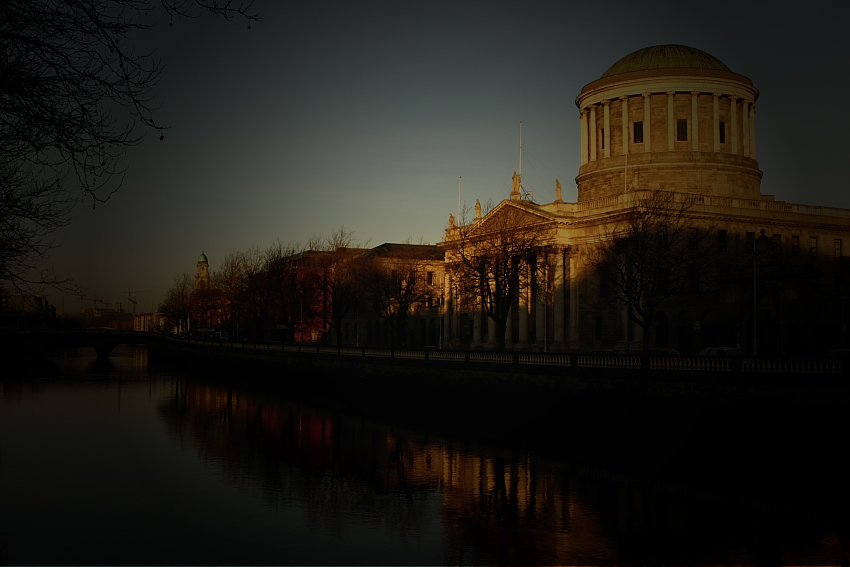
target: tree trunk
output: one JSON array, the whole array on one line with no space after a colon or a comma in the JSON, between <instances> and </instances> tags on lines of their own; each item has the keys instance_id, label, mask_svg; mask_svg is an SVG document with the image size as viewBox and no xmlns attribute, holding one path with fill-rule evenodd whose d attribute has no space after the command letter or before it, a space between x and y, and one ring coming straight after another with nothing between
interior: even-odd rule
<instances>
[{"instance_id":1,"label":"tree trunk","mask_svg":"<svg viewBox=\"0 0 850 567\"><path fill-rule=\"evenodd\" d=\"M494 322L495 326L495 330L497 342L497 347L499 352L506 352L506 327L507 319L500 319L491 318Z\"/></svg>"}]
</instances>

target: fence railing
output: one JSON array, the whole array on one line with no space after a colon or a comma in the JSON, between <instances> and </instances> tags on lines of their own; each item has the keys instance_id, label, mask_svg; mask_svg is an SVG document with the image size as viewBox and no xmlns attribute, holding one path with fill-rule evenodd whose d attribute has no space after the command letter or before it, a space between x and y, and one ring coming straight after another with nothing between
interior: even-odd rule
<instances>
[{"instance_id":1,"label":"fence railing","mask_svg":"<svg viewBox=\"0 0 850 567\"><path fill-rule=\"evenodd\" d=\"M567 353L470 351L427 349L398 349L351 347L333 347L309 345L242 344L217 341L173 338L184 344L208 345L228 348L264 351L278 351L329 356L415 360L445 362L575 368L640 370L643 366L642 357L637 355L618 355ZM841 357L769 358L741 356L728 357L714 356L655 356L648 359L648 369L654 371L701 372L783 373L836 374L850 373L850 361Z\"/></svg>"}]
</instances>

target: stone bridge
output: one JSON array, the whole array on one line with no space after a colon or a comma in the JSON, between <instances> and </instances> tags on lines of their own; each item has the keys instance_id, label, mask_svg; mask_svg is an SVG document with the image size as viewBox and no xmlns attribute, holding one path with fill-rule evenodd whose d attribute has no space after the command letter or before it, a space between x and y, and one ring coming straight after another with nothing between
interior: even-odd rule
<instances>
[{"instance_id":1,"label":"stone bridge","mask_svg":"<svg viewBox=\"0 0 850 567\"><path fill-rule=\"evenodd\" d=\"M94 348L99 358L106 359L115 347L123 344L134 345L146 345L151 351L164 350L172 350L179 347L180 343L178 339L158 334L128 331L119 331L108 329L79 329L75 330L0 330L0 340L3 344L3 348L18 353L48 354L64 348L87 346Z\"/></svg>"}]
</instances>

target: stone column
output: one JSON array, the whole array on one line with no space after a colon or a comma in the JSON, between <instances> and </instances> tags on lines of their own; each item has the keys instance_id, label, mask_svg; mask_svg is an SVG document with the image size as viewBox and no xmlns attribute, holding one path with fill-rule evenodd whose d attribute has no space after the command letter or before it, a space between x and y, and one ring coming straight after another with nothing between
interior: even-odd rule
<instances>
[{"instance_id":1,"label":"stone column","mask_svg":"<svg viewBox=\"0 0 850 567\"><path fill-rule=\"evenodd\" d=\"M494 351L497 346L495 323L486 313L482 313L481 317L482 319L482 327L486 322L487 328L487 348ZM510 341L506 341L507 344Z\"/></svg>"},{"instance_id":2,"label":"stone column","mask_svg":"<svg viewBox=\"0 0 850 567\"><path fill-rule=\"evenodd\" d=\"M757 159L756 152L756 105L757 104L753 103L750 108L750 156L753 160Z\"/></svg>"},{"instance_id":3,"label":"stone column","mask_svg":"<svg viewBox=\"0 0 850 567\"><path fill-rule=\"evenodd\" d=\"M650 120L651 116L651 94L648 92L643 93L644 103L644 152L648 153L651 152L651 124Z\"/></svg>"},{"instance_id":4,"label":"stone column","mask_svg":"<svg viewBox=\"0 0 850 567\"><path fill-rule=\"evenodd\" d=\"M555 348L562 349L564 344L564 309L565 305L564 266L564 251L558 250L555 254L555 295L553 308L554 310L554 335L553 340Z\"/></svg>"},{"instance_id":5,"label":"stone column","mask_svg":"<svg viewBox=\"0 0 850 567\"><path fill-rule=\"evenodd\" d=\"M536 275L537 281L537 289L544 291L536 293L535 315L536 337L536 344L539 350L542 350L546 344L545 338L547 329L546 330L547 305L545 292L548 288L548 274L545 254L537 257Z\"/></svg>"},{"instance_id":6,"label":"stone column","mask_svg":"<svg viewBox=\"0 0 850 567\"><path fill-rule=\"evenodd\" d=\"M582 109L580 113L581 157L581 165L585 165L588 161L588 134L587 130L588 122L586 117L587 113L587 109Z\"/></svg>"},{"instance_id":7,"label":"stone column","mask_svg":"<svg viewBox=\"0 0 850 567\"><path fill-rule=\"evenodd\" d=\"M713 101L713 151L716 153L720 152L720 136L719 103L720 93L712 93Z\"/></svg>"},{"instance_id":8,"label":"stone column","mask_svg":"<svg viewBox=\"0 0 850 567\"><path fill-rule=\"evenodd\" d=\"M734 96L730 96L731 106L731 126L727 135L731 136L732 144L732 154L738 154L738 138L737 115L737 103L738 97Z\"/></svg>"},{"instance_id":9,"label":"stone column","mask_svg":"<svg viewBox=\"0 0 850 567\"><path fill-rule=\"evenodd\" d=\"M692 91L692 126L691 130L692 144L692 151L699 151L699 124L698 105L699 91Z\"/></svg>"},{"instance_id":10,"label":"stone column","mask_svg":"<svg viewBox=\"0 0 850 567\"><path fill-rule=\"evenodd\" d=\"M529 340L529 295L531 290L530 286L520 291L518 320L519 330L518 343L521 348L527 348Z\"/></svg>"},{"instance_id":11,"label":"stone column","mask_svg":"<svg viewBox=\"0 0 850 567\"><path fill-rule=\"evenodd\" d=\"M482 309L480 296L475 298L473 312L473 347L481 346L482 342L481 332L482 322Z\"/></svg>"},{"instance_id":12,"label":"stone column","mask_svg":"<svg viewBox=\"0 0 850 567\"><path fill-rule=\"evenodd\" d=\"M630 125L629 117L628 96L623 96L619 98L622 100L622 139L623 137L622 151L623 155L628 155L629 151L629 123Z\"/></svg>"},{"instance_id":13,"label":"stone column","mask_svg":"<svg viewBox=\"0 0 850 567\"><path fill-rule=\"evenodd\" d=\"M597 130L596 109L596 105L590 107L590 122L589 126L590 140L590 161L596 161L597 157Z\"/></svg>"},{"instance_id":14,"label":"stone column","mask_svg":"<svg viewBox=\"0 0 850 567\"><path fill-rule=\"evenodd\" d=\"M579 292L577 283L578 281L578 259L574 254L570 258L570 308L569 325L570 331L569 335L570 345L573 348L578 348L578 300Z\"/></svg>"},{"instance_id":15,"label":"stone column","mask_svg":"<svg viewBox=\"0 0 850 567\"><path fill-rule=\"evenodd\" d=\"M667 92L668 102L668 116L667 120L668 140L668 151L673 151L675 147L675 134L676 132L674 118L674 92Z\"/></svg>"},{"instance_id":16,"label":"stone column","mask_svg":"<svg viewBox=\"0 0 850 567\"><path fill-rule=\"evenodd\" d=\"M611 143L610 120L610 100L605 100L604 103L604 133L603 137L604 155L607 158L611 156Z\"/></svg>"},{"instance_id":17,"label":"stone column","mask_svg":"<svg viewBox=\"0 0 850 567\"><path fill-rule=\"evenodd\" d=\"M514 304L512 304L507 316L505 328L505 344L507 350L513 347L513 334L512 329ZM494 341L494 348L498 341ZM495 322L493 325L495 331ZM488 323L492 322L492 318ZM495 339L495 332L494 337Z\"/></svg>"},{"instance_id":18,"label":"stone column","mask_svg":"<svg viewBox=\"0 0 850 567\"><path fill-rule=\"evenodd\" d=\"M745 100L742 103L743 130L742 134L743 144L743 156L750 157L750 135L749 112L749 101Z\"/></svg>"},{"instance_id":19,"label":"stone column","mask_svg":"<svg viewBox=\"0 0 850 567\"><path fill-rule=\"evenodd\" d=\"M450 275L446 272L443 279L443 296L444 300L442 308L443 318L443 330L442 334L443 344L442 346L445 347L445 343L450 340L450 329L452 328L450 322L452 301L451 292L451 280Z\"/></svg>"}]
</instances>

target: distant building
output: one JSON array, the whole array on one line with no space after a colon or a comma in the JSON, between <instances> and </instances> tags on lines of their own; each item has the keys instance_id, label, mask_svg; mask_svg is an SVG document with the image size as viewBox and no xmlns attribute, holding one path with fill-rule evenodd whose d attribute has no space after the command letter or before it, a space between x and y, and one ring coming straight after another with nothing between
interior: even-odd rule
<instances>
[{"instance_id":1,"label":"distant building","mask_svg":"<svg viewBox=\"0 0 850 567\"><path fill-rule=\"evenodd\" d=\"M47 328L56 317L56 308L48 302L47 298L41 295L35 295L20 293L13 294L0 294L0 328L27 328L32 329Z\"/></svg>"},{"instance_id":2,"label":"distant building","mask_svg":"<svg viewBox=\"0 0 850 567\"><path fill-rule=\"evenodd\" d=\"M443 243L448 263L457 258L459 230L479 230L483 235L499 216L512 212L528 216L529 222L548 224L555 236L553 245L541 250L532 262L537 276L551 282L551 296L528 289L514 304L507 339L508 349L588 350L602 348L638 349L643 335L624 310L601 297L600 275L594 272L590 258L612 226L636 207L641 195L660 190L674 192L679 200L690 204L687 213L693 232L710 231L716 253L744 258L762 236L770 242L771 259L756 266L758 285L754 291L752 264L744 263L739 271L727 273L710 294L695 291L670 300L656 316L651 333L651 345L693 352L708 346L738 346L751 352L757 327L759 353L822 353L829 348L848 347L847 325L850 314L850 269L846 244L850 244L850 210L783 202L761 192L762 173L757 160L756 103L759 93L752 81L701 50L683 46L668 45L645 48L623 57L597 79L586 85L576 99L582 162L577 176L578 200L574 204L562 201L559 182L555 202L540 205L522 191L521 177L516 175L512 196L470 225L455 227L452 218ZM469 307L474 301L457 295L450 277L442 289L447 304L441 311L449 343L469 347L492 346L493 325Z\"/></svg>"},{"instance_id":3,"label":"distant building","mask_svg":"<svg viewBox=\"0 0 850 567\"><path fill-rule=\"evenodd\" d=\"M163 329L167 321L164 315L160 313L143 313L138 315L133 315L133 330L140 332L154 332Z\"/></svg>"},{"instance_id":4,"label":"distant building","mask_svg":"<svg viewBox=\"0 0 850 567\"><path fill-rule=\"evenodd\" d=\"M199 258L197 264L196 285L195 287L196 291L209 289L210 283L209 263L206 256L203 252Z\"/></svg>"}]
</instances>

